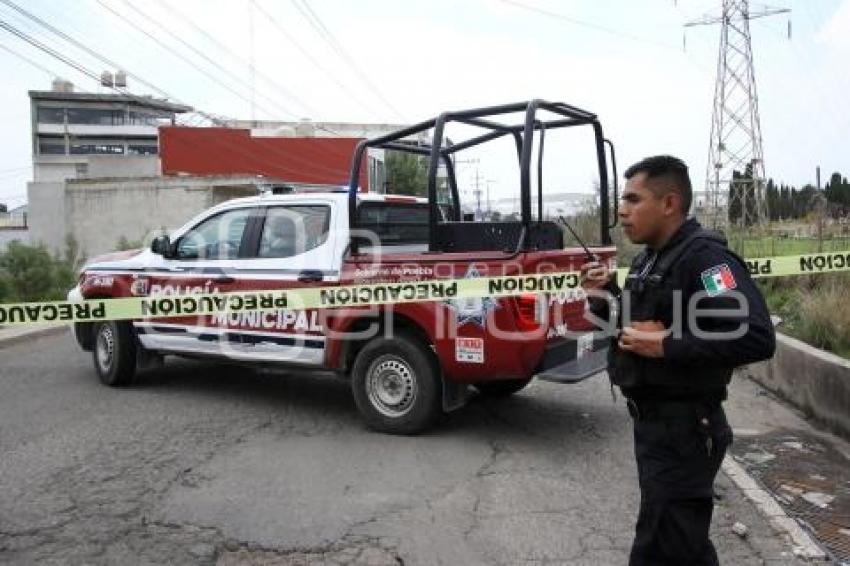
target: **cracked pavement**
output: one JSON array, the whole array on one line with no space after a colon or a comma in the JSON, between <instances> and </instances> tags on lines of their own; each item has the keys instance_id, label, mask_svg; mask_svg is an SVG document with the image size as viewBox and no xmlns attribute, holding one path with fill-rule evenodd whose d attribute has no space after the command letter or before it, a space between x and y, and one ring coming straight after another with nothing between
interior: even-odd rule
<instances>
[{"instance_id":1,"label":"cracked pavement","mask_svg":"<svg viewBox=\"0 0 850 566\"><path fill-rule=\"evenodd\" d=\"M99 385L89 358L63 333L0 349L0 564L214 564L224 566L261 565L532 564L625 565L638 504L629 419L621 403L613 405L606 379L598 376L574 387L537 382L512 398L494 402L475 399L426 436L396 437L371 433L362 426L346 383L331 377L280 373L170 358L164 369L144 374L139 384L121 391ZM713 537L724 565L796 564L789 547L724 476L720 476ZM735 425L737 403L751 420L777 403L741 379L732 392L730 419ZM730 530L736 520L748 525L750 536L742 540Z\"/></svg>"}]
</instances>

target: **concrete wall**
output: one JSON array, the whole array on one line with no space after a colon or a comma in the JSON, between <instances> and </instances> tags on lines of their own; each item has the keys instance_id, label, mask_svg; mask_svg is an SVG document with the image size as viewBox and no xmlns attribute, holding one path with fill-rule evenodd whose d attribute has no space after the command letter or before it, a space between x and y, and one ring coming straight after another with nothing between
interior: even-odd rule
<instances>
[{"instance_id":1,"label":"concrete wall","mask_svg":"<svg viewBox=\"0 0 850 566\"><path fill-rule=\"evenodd\" d=\"M65 229L76 237L84 254L89 258L114 250L122 237L129 241L143 240L148 245L151 233L178 228L196 214L220 202L234 198L255 195L257 192L253 182L227 181L211 181L202 179L155 178L129 181L107 180L78 180L69 182L65 191Z\"/></svg>"},{"instance_id":2,"label":"concrete wall","mask_svg":"<svg viewBox=\"0 0 850 566\"><path fill-rule=\"evenodd\" d=\"M29 243L29 230L25 229L16 229L0 228L0 253L4 252L9 242L17 240L23 243Z\"/></svg>"},{"instance_id":3,"label":"concrete wall","mask_svg":"<svg viewBox=\"0 0 850 566\"><path fill-rule=\"evenodd\" d=\"M44 182L32 182L27 184L28 216L28 221L30 233L30 239L32 243L42 242L55 252L62 249L67 231L65 220L65 182L48 183Z\"/></svg>"},{"instance_id":4,"label":"concrete wall","mask_svg":"<svg viewBox=\"0 0 850 566\"><path fill-rule=\"evenodd\" d=\"M151 177L159 175L159 157L155 155L87 155L88 165L88 171L85 177L90 178L103 178L110 177L114 178L145 177Z\"/></svg>"},{"instance_id":5,"label":"concrete wall","mask_svg":"<svg viewBox=\"0 0 850 566\"><path fill-rule=\"evenodd\" d=\"M35 157L34 181L48 183L61 182L67 179L86 178L132 178L157 176L160 172L159 156L155 155L44 155Z\"/></svg>"},{"instance_id":6,"label":"concrete wall","mask_svg":"<svg viewBox=\"0 0 850 566\"><path fill-rule=\"evenodd\" d=\"M749 372L756 381L789 401L820 422L840 433L850 437L850 361L830 353L812 347L796 339L777 333L777 350L773 359L749 366Z\"/></svg>"},{"instance_id":7,"label":"concrete wall","mask_svg":"<svg viewBox=\"0 0 850 566\"><path fill-rule=\"evenodd\" d=\"M34 169L33 173L35 182L44 183L52 183L63 182L65 179L77 177L77 165L86 162L79 156L62 156L40 156L34 159Z\"/></svg>"}]
</instances>

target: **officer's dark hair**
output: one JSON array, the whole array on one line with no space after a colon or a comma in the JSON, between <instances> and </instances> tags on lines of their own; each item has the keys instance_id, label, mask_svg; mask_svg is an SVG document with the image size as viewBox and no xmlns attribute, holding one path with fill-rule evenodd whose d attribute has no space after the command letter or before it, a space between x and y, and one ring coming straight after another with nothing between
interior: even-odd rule
<instances>
[{"instance_id":1,"label":"officer's dark hair","mask_svg":"<svg viewBox=\"0 0 850 566\"><path fill-rule=\"evenodd\" d=\"M641 172L647 172L648 187L656 196L660 196L672 190L678 193L682 197L683 214L687 216L692 200L692 185L690 180L687 166L681 159L668 155L658 155L656 156L648 157L630 166L625 172L625 178L630 179L635 175Z\"/></svg>"}]
</instances>

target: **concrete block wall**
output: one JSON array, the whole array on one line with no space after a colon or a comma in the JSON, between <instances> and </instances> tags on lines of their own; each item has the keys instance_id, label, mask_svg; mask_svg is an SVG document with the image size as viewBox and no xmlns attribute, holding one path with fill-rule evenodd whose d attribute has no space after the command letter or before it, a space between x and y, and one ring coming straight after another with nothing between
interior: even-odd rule
<instances>
[{"instance_id":1,"label":"concrete block wall","mask_svg":"<svg viewBox=\"0 0 850 566\"><path fill-rule=\"evenodd\" d=\"M777 332L777 348L775 356L770 360L748 366L749 373L760 384L784 398L821 423L846 437L850 437L850 361L825 351L820 350L788 336Z\"/></svg>"},{"instance_id":2,"label":"concrete block wall","mask_svg":"<svg viewBox=\"0 0 850 566\"><path fill-rule=\"evenodd\" d=\"M141 240L154 230L177 228L193 216L209 206L209 190L204 188L180 187L164 187L155 183L143 183L131 188L125 184L98 183L94 185L70 185L65 195L67 229L75 235L82 251L89 258L115 250L118 242L122 237L130 241Z\"/></svg>"},{"instance_id":3,"label":"concrete block wall","mask_svg":"<svg viewBox=\"0 0 850 566\"><path fill-rule=\"evenodd\" d=\"M10 242L14 241L18 241L25 244L29 244L30 235L28 229L16 229L0 228L0 254L4 251Z\"/></svg>"},{"instance_id":4,"label":"concrete block wall","mask_svg":"<svg viewBox=\"0 0 850 566\"><path fill-rule=\"evenodd\" d=\"M131 179L78 179L60 183L30 183L28 187L30 236L30 241L44 243L52 252L61 253L64 248L66 234L73 234L80 246L81 252L88 258L112 251L122 237L129 241L143 240L154 231L169 230L180 227L198 213L225 200L257 194L256 178L208 178L150 177Z\"/></svg>"},{"instance_id":5,"label":"concrete block wall","mask_svg":"<svg viewBox=\"0 0 850 566\"><path fill-rule=\"evenodd\" d=\"M32 243L43 243L53 251L60 251L64 245L65 236L67 232L66 224L64 191L66 183L62 182L31 182L27 184L29 237Z\"/></svg>"}]
</instances>

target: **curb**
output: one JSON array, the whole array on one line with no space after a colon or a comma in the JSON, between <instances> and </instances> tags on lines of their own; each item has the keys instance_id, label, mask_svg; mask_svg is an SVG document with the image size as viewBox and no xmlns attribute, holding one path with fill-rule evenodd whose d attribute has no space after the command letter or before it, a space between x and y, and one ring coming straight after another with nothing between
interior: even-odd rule
<instances>
[{"instance_id":1,"label":"curb","mask_svg":"<svg viewBox=\"0 0 850 566\"><path fill-rule=\"evenodd\" d=\"M727 455L722 464L723 471L730 479L756 507L759 512L766 518L774 529L787 537L793 548L794 555L806 560L827 560L827 555L806 531L801 527L799 523L790 517L786 513L770 493L763 489L731 456Z\"/></svg>"},{"instance_id":2,"label":"curb","mask_svg":"<svg viewBox=\"0 0 850 566\"><path fill-rule=\"evenodd\" d=\"M58 325L42 325L34 327L27 327L22 329L10 328L6 328L0 329L0 349L26 341L46 336L57 334L68 331L69 326L64 324Z\"/></svg>"}]
</instances>

